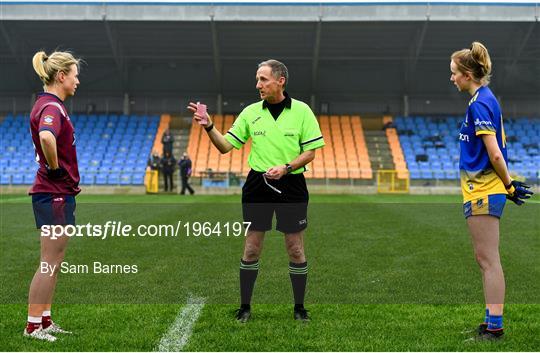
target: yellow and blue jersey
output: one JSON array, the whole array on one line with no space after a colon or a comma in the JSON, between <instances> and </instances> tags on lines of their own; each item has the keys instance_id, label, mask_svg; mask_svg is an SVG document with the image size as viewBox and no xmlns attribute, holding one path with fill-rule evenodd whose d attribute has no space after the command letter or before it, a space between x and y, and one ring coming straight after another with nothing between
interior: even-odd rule
<instances>
[{"instance_id":1,"label":"yellow and blue jersey","mask_svg":"<svg viewBox=\"0 0 540 353\"><path fill-rule=\"evenodd\" d=\"M502 181L496 173L491 164L487 150L481 136L487 134L496 136L497 142L506 163L507 159L506 139L504 131L502 113L497 99L488 87L480 87L470 100L466 115L461 127L459 136L460 144L460 161L459 165L461 177L461 184L464 203L491 195L498 194L506 194L507 192Z\"/></svg>"}]
</instances>

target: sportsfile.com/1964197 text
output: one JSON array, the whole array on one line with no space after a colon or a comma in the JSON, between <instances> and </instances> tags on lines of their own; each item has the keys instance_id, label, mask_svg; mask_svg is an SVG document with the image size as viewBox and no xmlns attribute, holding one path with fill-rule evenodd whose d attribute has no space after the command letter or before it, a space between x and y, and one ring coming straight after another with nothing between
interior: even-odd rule
<instances>
[{"instance_id":1,"label":"sportsfile.com/1964197 text","mask_svg":"<svg viewBox=\"0 0 540 353\"><path fill-rule=\"evenodd\" d=\"M101 239L106 239L109 237L176 237L180 236L195 237L231 237L246 236L248 230L251 224L250 222L185 222L179 221L175 224L143 224L136 226L129 224L125 224L121 221L108 221L104 224L93 224L89 223L81 225L45 225L41 227L41 236L50 237L53 239L63 236L74 237L93 237Z\"/></svg>"}]
</instances>

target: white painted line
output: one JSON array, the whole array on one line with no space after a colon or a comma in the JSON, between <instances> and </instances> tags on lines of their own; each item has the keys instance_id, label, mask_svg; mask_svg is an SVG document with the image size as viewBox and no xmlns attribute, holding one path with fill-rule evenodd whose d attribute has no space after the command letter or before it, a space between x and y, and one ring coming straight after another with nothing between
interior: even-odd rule
<instances>
[{"instance_id":1,"label":"white painted line","mask_svg":"<svg viewBox=\"0 0 540 353\"><path fill-rule=\"evenodd\" d=\"M157 351L162 352L171 352L175 351L177 352L181 351L188 341L191 336L193 327L200 315L204 306L205 298L189 296L186 304L179 313L174 322L170 327L167 333L163 335L157 347Z\"/></svg>"}]
</instances>

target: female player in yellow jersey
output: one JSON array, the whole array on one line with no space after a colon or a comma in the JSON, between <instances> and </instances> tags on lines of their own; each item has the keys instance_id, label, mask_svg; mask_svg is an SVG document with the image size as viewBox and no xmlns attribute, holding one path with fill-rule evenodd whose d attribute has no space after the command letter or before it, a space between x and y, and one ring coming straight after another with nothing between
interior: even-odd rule
<instances>
[{"instance_id":1,"label":"female player in yellow jersey","mask_svg":"<svg viewBox=\"0 0 540 353\"><path fill-rule=\"evenodd\" d=\"M479 42L473 42L470 48L454 52L451 57L451 81L457 86L458 90L467 92L472 96L459 134L460 146L460 163L461 183L464 200L464 212L472 239L476 259L481 269L486 307L485 321L478 327L476 340L496 340L503 337L503 324L502 320L505 291L505 282L499 254L499 221L507 198L520 205L532 194L527 185L511 179L507 166L506 141L501 110L497 99L488 87L492 65L487 48Z\"/></svg>"}]
</instances>

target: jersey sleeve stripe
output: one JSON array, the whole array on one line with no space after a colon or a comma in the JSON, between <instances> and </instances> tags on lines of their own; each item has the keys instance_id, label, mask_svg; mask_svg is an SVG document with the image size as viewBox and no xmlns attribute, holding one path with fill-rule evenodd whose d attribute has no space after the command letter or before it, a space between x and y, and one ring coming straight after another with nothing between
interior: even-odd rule
<instances>
[{"instance_id":1,"label":"jersey sleeve stripe","mask_svg":"<svg viewBox=\"0 0 540 353\"><path fill-rule=\"evenodd\" d=\"M321 136L315 138L304 142L301 142L300 145L303 146L310 143L317 141L323 138L322 134Z\"/></svg>"},{"instance_id":2,"label":"jersey sleeve stripe","mask_svg":"<svg viewBox=\"0 0 540 353\"><path fill-rule=\"evenodd\" d=\"M56 133L52 128L46 127L41 127L40 129L39 127L38 133L42 131L50 131L55 137L56 139L57 137Z\"/></svg>"},{"instance_id":3,"label":"jersey sleeve stripe","mask_svg":"<svg viewBox=\"0 0 540 353\"><path fill-rule=\"evenodd\" d=\"M477 137L479 135L496 135L496 132L488 130L479 130L477 131L476 132Z\"/></svg>"},{"instance_id":4,"label":"jersey sleeve stripe","mask_svg":"<svg viewBox=\"0 0 540 353\"><path fill-rule=\"evenodd\" d=\"M245 144L245 142L244 142L235 135L230 131L228 131L227 134L229 134L239 142L242 144Z\"/></svg>"}]
</instances>

